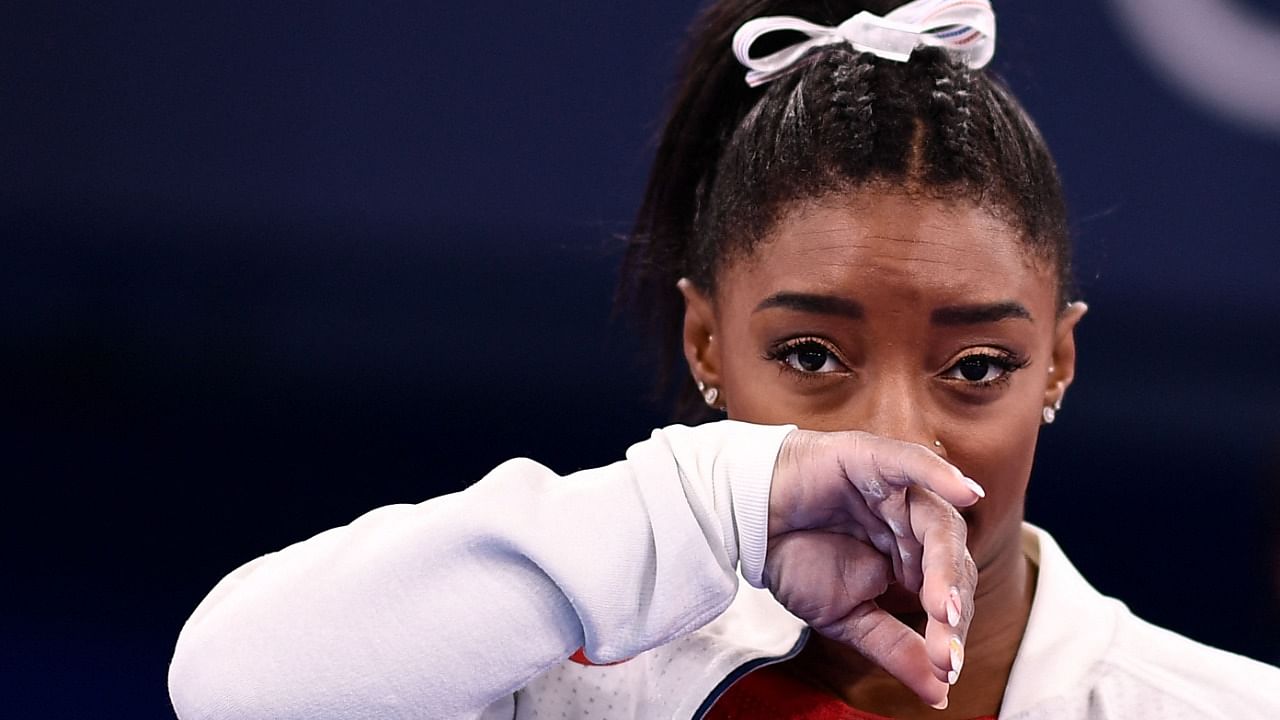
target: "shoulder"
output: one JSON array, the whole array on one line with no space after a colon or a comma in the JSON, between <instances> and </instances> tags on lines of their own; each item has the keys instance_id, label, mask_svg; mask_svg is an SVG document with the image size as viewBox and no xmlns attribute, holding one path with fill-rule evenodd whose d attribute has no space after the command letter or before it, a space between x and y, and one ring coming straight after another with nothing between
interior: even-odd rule
<instances>
[{"instance_id":1,"label":"shoulder","mask_svg":"<svg viewBox=\"0 0 1280 720\"><path fill-rule=\"evenodd\" d=\"M1280 718L1280 670L1249 658L1208 646L1142 620L1125 611L1118 622L1113 644L1096 671L1098 696L1119 710L1127 708L1135 714L1116 713L1116 717L1135 716L1205 718Z\"/></svg>"},{"instance_id":2,"label":"shoulder","mask_svg":"<svg viewBox=\"0 0 1280 720\"><path fill-rule=\"evenodd\" d=\"M1001 717L1028 720L1043 718L1087 718L1101 720L1220 718L1227 720L1247 718L1280 718L1280 669L1205 645L1139 619L1121 601L1100 594L1082 577L1048 533L1028 524L1024 529L1024 550L1038 569L1038 581L1028 625L1011 674Z\"/></svg>"}]
</instances>

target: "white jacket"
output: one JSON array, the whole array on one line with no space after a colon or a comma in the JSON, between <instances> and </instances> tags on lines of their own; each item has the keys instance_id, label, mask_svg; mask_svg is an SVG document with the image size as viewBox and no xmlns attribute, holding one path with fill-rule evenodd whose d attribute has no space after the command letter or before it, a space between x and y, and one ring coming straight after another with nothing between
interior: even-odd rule
<instances>
[{"instance_id":1,"label":"white jacket","mask_svg":"<svg viewBox=\"0 0 1280 720\"><path fill-rule=\"evenodd\" d=\"M804 644L805 626L758 588L764 559L769 482L778 450L791 426L766 427L726 421L692 428L668 427L629 449L625 462L561 477L530 460L510 460L465 491L416 505L381 507L349 524L253 561L221 580L182 629L169 673L171 699L181 720L327 718L699 718L722 691L752 668L790 656ZM1030 620L1006 692L1000 718L1231 718L1280 718L1280 670L1196 643L1143 622L1115 600L1101 596L1084 581L1045 532L1027 526L1023 547L1040 569ZM591 668L565 660L580 648L596 663L627 662Z\"/></svg>"}]
</instances>

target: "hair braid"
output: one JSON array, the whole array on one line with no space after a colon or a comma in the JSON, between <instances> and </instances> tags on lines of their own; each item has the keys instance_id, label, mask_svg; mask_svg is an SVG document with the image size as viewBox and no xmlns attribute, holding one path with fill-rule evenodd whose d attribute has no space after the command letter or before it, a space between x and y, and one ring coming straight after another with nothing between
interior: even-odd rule
<instances>
[{"instance_id":1,"label":"hair braid","mask_svg":"<svg viewBox=\"0 0 1280 720\"><path fill-rule=\"evenodd\" d=\"M916 67L926 84L928 104L924 116L932 121L932 135L927 163L932 181L947 183L959 180L978 180L985 171L983 158L976 148L973 97L975 92L974 73L964 65L950 60L940 51L920 53L934 55Z\"/></svg>"},{"instance_id":2,"label":"hair braid","mask_svg":"<svg viewBox=\"0 0 1280 720\"><path fill-rule=\"evenodd\" d=\"M852 53L841 51L827 54L822 63L831 83L828 107L822 125L824 135L834 141L833 146L840 148L842 164L846 167L858 167L871 153L875 135L875 119L873 111L875 97L870 81L874 66L870 59L871 55L863 53L851 58Z\"/></svg>"}]
</instances>

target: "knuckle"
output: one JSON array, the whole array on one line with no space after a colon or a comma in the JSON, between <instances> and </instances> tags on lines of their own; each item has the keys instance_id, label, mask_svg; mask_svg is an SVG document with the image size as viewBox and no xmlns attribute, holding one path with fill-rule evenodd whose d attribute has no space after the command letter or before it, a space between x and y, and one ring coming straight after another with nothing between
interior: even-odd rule
<instances>
[{"instance_id":1,"label":"knuckle","mask_svg":"<svg viewBox=\"0 0 1280 720\"><path fill-rule=\"evenodd\" d=\"M846 445L852 452L859 452L865 450L868 440L874 438L863 431L846 431L841 434L842 443Z\"/></svg>"},{"instance_id":2,"label":"knuckle","mask_svg":"<svg viewBox=\"0 0 1280 720\"><path fill-rule=\"evenodd\" d=\"M966 550L963 555L962 564L962 577L967 581L976 585L978 577L978 568L971 554Z\"/></svg>"}]
</instances>

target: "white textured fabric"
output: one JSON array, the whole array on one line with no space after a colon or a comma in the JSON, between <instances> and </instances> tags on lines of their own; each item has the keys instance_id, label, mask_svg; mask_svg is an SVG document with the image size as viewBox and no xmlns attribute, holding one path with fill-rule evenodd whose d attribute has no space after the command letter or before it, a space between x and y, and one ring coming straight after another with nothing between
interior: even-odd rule
<instances>
[{"instance_id":1,"label":"white textured fabric","mask_svg":"<svg viewBox=\"0 0 1280 720\"><path fill-rule=\"evenodd\" d=\"M1014 664L999 718L1003 720L1275 720L1280 717L1280 669L1209 647L1140 620L1119 601L1100 594L1086 582L1047 533L1028 524L1024 528L1024 552L1039 566L1036 593L1024 640ZM794 651L803 626L763 591L741 590L733 605L716 621L682 639L650 651L625 664L611 667L582 667L568 662L537 678L516 696L515 717L521 720L573 718L691 718L723 678L742 666L783 659Z\"/></svg>"},{"instance_id":2,"label":"white textured fabric","mask_svg":"<svg viewBox=\"0 0 1280 720\"><path fill-rule=\"evenodd\" d=\"M1028 525L1024 532L1024 552L1039 568L1036 593L1025 637L1013 667L1000 718L1004 720L1045 720L1063 718L1098 720L1274 720L1280 717L1280 669L1198 643L1139 619L1121 601L1101 595L1085 581L1047 532Z\"/></svg>"},{"instance_id":3,"label":"white textured fabric","mask_svg":"<svg viewBox=\"0 0 1280 720\"><path fill-rule=\"evenodd\" d=\"M383 507L335 529L251 562L225 577L197 608L181 632L169 672L170 696L181 719L511 718L516 691L581 648L595 662L620 661L689 633L718 617L736 596L738 557L763 558L770 479L779 448L793 426L767 427L726 421L693 428L670 427L629 449L626 461L561 477L527 459L508 461L466 491L419 504Z\"/></svg>"},{"instance_id":4,"label":"white textured fabric","mask_svg":"<svg viewBox=\"0 0 1280 720\"><path fill-rule=\"evenodd\" d=\"M522 720L606 719L683 720L698 717L709 706L708 697L725 689L724 679L742 667L770 664L795 654L803 645L805 625L779 605L768 592L742 584L731 607L714 621L692 633L644 653L620 665L597 667L565 662L534 679L516 695L514 715L494 716Z\"/></svg>"},{"instance_id":5,"label":"white textured fabric","mask_svg":"<svg viewBox=\"0 0 1280 720\"><path fill-rule=\"evenodd\" d=\"M800 649L806 629L766 592L736 581L735 562L746 568L748 554L764 558L769 477L783 438L791 429L723 422L694 428L668 428L632 447L625 462L560 478L531 460L510 461L466 491L417 505L388 507L244 566L219 583L184 626L170 670L170 693L181 720L273 718L481 718L485 719L696 718L742 669L786 658ZM1038 568L1036 596L999 716L1004 720L1280 719L1280 670L1191 641L1138 619L1120 602L1097 593L1079 574L1047 533L1027 525L1023 549ZM580 646L597 663L632 658L620 664L593 668L564 660Z\"/></svg>"}]
</instances>

